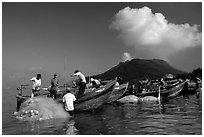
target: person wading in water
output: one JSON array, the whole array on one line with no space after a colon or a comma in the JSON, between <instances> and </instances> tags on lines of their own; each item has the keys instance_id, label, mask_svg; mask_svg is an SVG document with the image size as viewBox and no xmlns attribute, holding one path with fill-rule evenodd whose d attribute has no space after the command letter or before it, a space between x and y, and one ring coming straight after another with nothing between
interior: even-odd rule
<instances>
[{"instance_id":1,"label":"person wading in water","mask_svg":"<svg viewBox=\"0 0 204 137\"><path fill-rule=\"evenodd\" d=\"M73 116L74 110L74 102L76 99L74 93L73 95L73 91L72 93L71 91L68 87L66 90L66 93L63 97L62 102L63 102L65 106L65 110L68 112L69 112L70 115Z\"/></svg>"},{"instance_id":2,"label":"person wading in water","mask_svg":"<svg viewBox=\"0 0 204 137\"><path fill-rule=\"evenodd\" d=\"M58 84L57 74L54 74L54 76L51 80L51 86L50 93L50 97L55 98L53 99L57 99L57 96Z\"/></svg>"}]
</instances>

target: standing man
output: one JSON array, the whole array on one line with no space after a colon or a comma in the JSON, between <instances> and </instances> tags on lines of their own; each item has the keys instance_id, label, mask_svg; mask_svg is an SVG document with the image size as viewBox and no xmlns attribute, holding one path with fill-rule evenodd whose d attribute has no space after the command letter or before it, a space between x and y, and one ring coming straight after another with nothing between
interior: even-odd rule
<instances>
[{"instance_id":1,"label":"standing man","mask_svg":"<svg viewBox=\"0 0 204 137\"><path fill-rule=\"evenodd\" d=\"M72 75L77 76L78 76L78 77L80 80L79 86L79 90L78 95L82 95L85 91L86 85L86 81L85 77L79 70L75 70L74 74Z\"/></svg>"},{"instance_id":2,"label":"standing man","mask_svg":"<svg viewBox=\"0 0 204 137\"><path fill-rule=\"evenodd\" d=\"M53 99L57 99L57 96L58 84L57 74L54 74L54 76L51 80L51 86L50 93L50 97L55 98Z\"/></svg>"},{"instance_id":3,"label":"standing man","mask_svg":"<svg viewBox=\"0 0 204 137\"><path fill-rule=\"evenodd\" d=\"M31 98L39 94L41 83L41 74L37 74L37 77L34 77L29 80L33 82L33 84Z\"/></svg>"},{"instance_id":4,"label":"standing man","mask_svg":"<svg viewBox=\"0 0 204 137\"><path fill-rule=\"evenodd\" d=\"M66 93L67 92L63 97L62 103L63 101L65 104L65 110L69 112L71 116L73 116L74 108L74 102L76 99L73 93L71 93L70 89L66 89Z\"/></svg>"}]
</instances>

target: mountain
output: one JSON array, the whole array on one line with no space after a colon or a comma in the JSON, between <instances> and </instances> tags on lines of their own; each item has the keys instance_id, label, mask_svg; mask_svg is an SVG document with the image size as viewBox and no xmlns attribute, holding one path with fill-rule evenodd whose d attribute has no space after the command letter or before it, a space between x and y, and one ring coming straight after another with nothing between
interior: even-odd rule
<instances>
[{"instance_id":1,"label":"mountain","mask_svg":"<svg viewBox=\"0 0 204 137\"><path fill-rule=\"evenodd\" d=\"M147 78L152 79L156 79L160 78L166 74L168 74L170 73L174 75L181 74L185 73L185 72L178 70L169 65L166 61L158 59L132 59L132 60L124 62L122 62L114 67L103 73L98 75L92 76L95 78L104 80L113 79L118 76L123 77L121 78L125 81L130 81L136 79L140 80L141 79Z\"/></svg>"}]
</instances>

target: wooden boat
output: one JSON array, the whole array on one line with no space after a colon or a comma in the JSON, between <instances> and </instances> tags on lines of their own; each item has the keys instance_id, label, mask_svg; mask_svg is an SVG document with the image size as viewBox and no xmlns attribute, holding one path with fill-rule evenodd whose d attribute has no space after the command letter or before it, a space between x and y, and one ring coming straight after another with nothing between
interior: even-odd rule
<instances>
[{"instance_id":1,"label":"wooden boat","mask_svg":"<svg viewBox=\"0 0 204 137\"><path fill-rule=\"evenodd\" d=\"M181 83L179 80L172 80L170 81L166 81L167 84L165 88L167 89L171 89L171 88L176 86L177 85Z\"/></svg>"},{"instance_id":2,"label":"wooden boat","mask_svg":"<svg viewBox=\"0 0 204 137\"><path fill-rule=\"evenodd\" d=\"M107 100L111 94L114 86L116 82L116 80L114 80L110 82L103 87L101 87L92 91L86 93L80 96L78 96L75 102L75 110L77 111L90 110L95 109L101 106L105 103L106 103Z\"/></svg>"},{"instance_id":3,"label":"wooden boat","mask_svg":"<svg viewBox=\"0 0 204 137\"><path fill-rule=\"evenodd\" d=\"M198 92L200 92L202 87L201 82L199 85L199 82L197 86L196 82L190 81L188 80L185 86L184 90L182 90L181 94L184 95L194 94L198 94Z\"/></svg>"},{"instance_id":4,"label":"wooden boat","mask_svg":"<svg viewBox=\"0 0 204 137\"><path fill-rule=\"evenodd\" d=\"M173 87L166 91L160 93L162 94L160 95L164 94L165 96L165 94L169 97L171 98L179 95L182 90L183 90L185 85L187 81L186 80L182 82L174 87Z\"/></svg>"},{"instance_id":5,"label":"wooden boat","mask_svg":"<svg viewBox=\"0 0 204 137\"><path fill-rule=\"evenodd\" d=\"M161 90L161 96L163 97L167 97L171 98L176 96L180 94L179 93L183 90L184 86L185 85L187 81L185 80L172 87L168 89L165 89ZM154 91L150 92L138 93L135 95L139 97L151 96L158 97L158 95L159 91Z\"/></svg>"},{"instance_id":6,"label":"wooden boat","mask_svg":"<svg viewBox=\"0 0 204 137\"><path fill-rule=\"evenodd\" d=\"M130 83L127 83L114 87L113 92L112 90L111 94L107 100L106 103L111 103L121 98L126 92L128 88L128 84Z\"/></svg>"}]
</instances>

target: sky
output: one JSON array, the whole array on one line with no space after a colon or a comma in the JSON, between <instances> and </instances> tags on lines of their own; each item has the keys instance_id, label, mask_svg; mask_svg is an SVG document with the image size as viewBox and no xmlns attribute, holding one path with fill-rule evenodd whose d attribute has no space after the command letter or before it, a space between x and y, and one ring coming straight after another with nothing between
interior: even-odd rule
<instances>
[{"instance_id":1,"label":"sky","mask_svg":"<svg viewBox=\"0 0 204 137\"><path fill-rule=\"evenodd\" d=\"M93 75L102 73L124 61L134 58L155 59L162 59L166 61L175 68L184 71L189 72L198 67L202 67L202 2L153 2L149 3L145 2L66 2L62 3L52 2L39 3L35 2L2 2L2 75L12 74L8 71L23 72L37 72L43 71L52 74L57 73L62 75L65 74L71 75L77 69L86 75Z\"/></svg>"}]
</instances>

